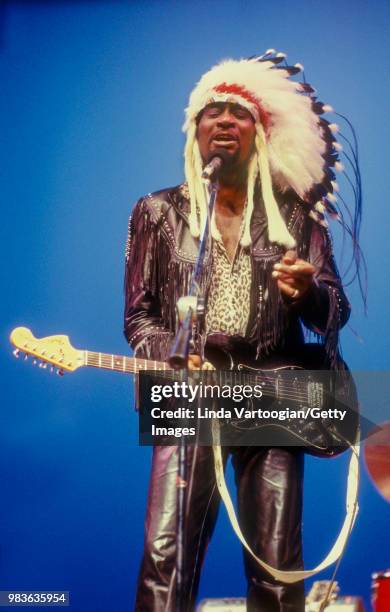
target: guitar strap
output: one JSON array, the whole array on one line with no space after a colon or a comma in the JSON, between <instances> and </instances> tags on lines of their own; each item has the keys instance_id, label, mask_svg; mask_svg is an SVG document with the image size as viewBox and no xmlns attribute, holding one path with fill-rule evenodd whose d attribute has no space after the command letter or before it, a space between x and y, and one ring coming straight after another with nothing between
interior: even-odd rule
<instances>
[{"instance_id":1,"label":"guitar strap","mask_svg":"<svg viewBox=\"0 0 390 612\"><path fill-rule=\"evenodd\" d=\"M241 530L230 494L227 487L224 472L220 442L220 426L217 419L213 419L212 426L213 447L216 481L221 497L224 503L232 526L241 543L261 567L268 571L275 579L287 583L294 583L315 575L335 562L341 557L356 519L358 511L358 504L357 500L359 477L359 433L354 446L351 446L352 455L349 464L346 499L346 515L340 532L331 550L321 563L311 570L284 571L276 569L257 557L248 544Z\"/></svg>"}]
</instances>

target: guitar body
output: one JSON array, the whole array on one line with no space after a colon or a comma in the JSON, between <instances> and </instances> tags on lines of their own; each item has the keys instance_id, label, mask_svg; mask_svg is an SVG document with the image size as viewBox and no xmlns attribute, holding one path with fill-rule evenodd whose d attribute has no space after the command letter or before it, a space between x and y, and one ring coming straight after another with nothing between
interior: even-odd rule
<instances>
[{"instance_id":1,"label":"guitar body","mask_svg":"<svg viewBox=\"0 0 390 612\"><path fill-rule=\"evenodd\" d=\"M239 338L230 338L221 334L212 334L208 339L205 351L206 358L219 370L241 372L243 376L242 383L249 377L250 382L256 381L263 382L268 392L258 400L253 399L247 400L249 409L259 409L277 414L287 413L293 416L284 420L275 419L235 418L224 424L228 428L227 439L241 431L243 444L266 444L272 446L299 446L306 452L321 457L332 457L341 453L355 443L359 425L358 399L354 381L344 361L339 358L339 369L335 371L326 368L327 361L324 346L317 344L303 344L298 355L278 354L258 360L252 347ZM305 417L299 418L295 415L303 413Z\"/></svg>"}]
</instances>

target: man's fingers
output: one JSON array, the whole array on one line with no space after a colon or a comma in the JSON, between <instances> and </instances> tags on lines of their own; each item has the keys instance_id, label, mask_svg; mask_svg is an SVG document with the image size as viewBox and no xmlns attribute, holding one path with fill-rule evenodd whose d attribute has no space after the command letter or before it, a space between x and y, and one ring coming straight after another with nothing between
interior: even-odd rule
<instances>
[{"instance_id":1,"label":"man's fingers","mask_svg":"<svg viewBox=\"0 0 390 612\"><path fill-rule=\"evenodd\" d=\"M298 298L299 296L299 290L294 287L291 286L285 282L280 280L278 280L278 286L281 292L291 298Z\"/></svg>"},{"instance_id":2,"label":"man's fingers","mask_svg":"<svg viewBox=\"0 0 390 612\"><path fill-rule=\"evenodd\" d=\"M283 274L279 274L277 278L282 282L291 286L293 286L296 288L298 283L296 278L288 275Z\"/></svg>"},{"instance_id":3,"label":"man's fingers","mask_svg":"<svg viewBox=\"0 0 390 612\"><path fill-rule=\"evenodd\" d=\"M215 367L209 361L205 361L202 363L200 356L192 354L188 356L188 369L192 371L200 370L207 371L215 370Z\"/></svg>"},{"instance_id":4,"label":"man's fingers","mask_svg":"<svg viewBox=\"0 0 390 612\"><path fill-rule=\"evenodd\" d=\"M307 262L296 262L295 264L289 265L279 263L274 265L274 270L286 273L286 274L297 275L297 274L310 275L314 274L316 268L311 264Z\"/></svg>"},{"instance_id":5,"label":"man's fingers","mask_svg":"<svg viewBox=\"0 0 390 612\"><path fill-rule=\"evenodd\" d=\"M199 355L191 354L188 358L188 369L191 370L199 370L201 367L201 359Z\"/></svg>"},{"instance_id":6,"label":"man's fingers","mask_svg":"<svg viewBox=\"0 0 390 612\"><path fill-rule=\"evenodd\" d=\"M297 276L301 275L305 276L309 276L313 275L315 271L315 267L311 264L307 262L299 262L299 261L291 265L288 265L280 263L274 265L274 270L272 274L275 278L279 277L277 273L281 272L291 276Z\"/></svg>"},{"instance_id":7,"label":"man's fingers","mask_svg":"<svg viewBox=\"0 0 390 612\"><path fill-rule=\"evenodd\" d=\"M285 264L289 265L294 264L297 259L297 252L294 250L287 250L282 259L282 262Z\"/></svg>"}]
</instances>

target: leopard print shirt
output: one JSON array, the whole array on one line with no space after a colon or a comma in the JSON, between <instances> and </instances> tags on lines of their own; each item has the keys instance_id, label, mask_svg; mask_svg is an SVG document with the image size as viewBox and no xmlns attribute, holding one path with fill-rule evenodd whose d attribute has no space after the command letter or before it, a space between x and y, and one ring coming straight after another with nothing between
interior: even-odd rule
<instances>
[{"instance_id":1,"label":"leopard print shirt","mask_svg":"<svg viewBox=\"0 0 390 612\"><path fill-rule=\"evenodd\" d=\"M208 305L206 317L206 333L221 332L231 335L238 335L245 336L250 312L251 266L250 249L238 245L234 260L230 261L222 240L213 240L213 268L208 300Z\"/></svg>"}]
</instances>

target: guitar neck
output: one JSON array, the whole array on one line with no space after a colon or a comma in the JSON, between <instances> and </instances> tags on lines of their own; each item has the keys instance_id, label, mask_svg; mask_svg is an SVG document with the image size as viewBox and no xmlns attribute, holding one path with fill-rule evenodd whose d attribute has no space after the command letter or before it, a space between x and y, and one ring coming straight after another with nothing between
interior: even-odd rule
<instances>
[{"instance_id":1,"label":"guitar neck","mask_svg":"<svg viewBox=\"0 0 390 612\"><path fill-rule=\"evenodd\" d=\"M125 373L136 374L143 371L154 372L159 372L161 376L170 380L174 380L181 375L176 372L165 362L105 353L84 350L80 352L82 356L83 365L101 369ZM223 373L223 378L219 380L219 384L231 385L238 384L257 384L261 382L263 395L269 397L275 397L275 392L279 399L283 399L304 400L306 396L306 390L301 391L297 389L292 384L284 383L283 388L275 389L275 378L277 374L271 371L266 371L254 373L248 373L227 371Z\"/></svg>"},{"instance_id":2,"label":"guitar neck","mask_svg":"<svg viewBox=\"0 0 390 612\"><path fill-rule=\"evenodd\" d=\"M96 368L126 373L136 374L141 371L166 371L170 369L167 363L153 360L149 360L131 357L84 350L84 365Z\"/></svg>"},{"instance_id":3,"label":"guitar neck","mask_svg":"<svg viewBox=\"0 0 390 612\"><path fill-rule=\"evenodd\" d=\"M11 342L16 348L14 353L16 357L21 352L59 368L59 372L67 371L72 372L80 367L85 366L131 374L136 374L143 371L152 372L159 372L162 377L176 381L177 377L182 380L182 375L171 368L166 362L85 350L75 349L70 343L68 336L64 335L55 335L39 339L35 337L29 329L24 327L18 327L13 330L10 337ZM250 368L246 373L240 370L226 371L221 370L222 378L218 378L218 383L226 385L243 384L257 384L261 383L263 395L296 401L306 401L307 391L304 384L302 389L294 382L279 380L278 371L255 369Z\"/></svg>"}]
</instances>

